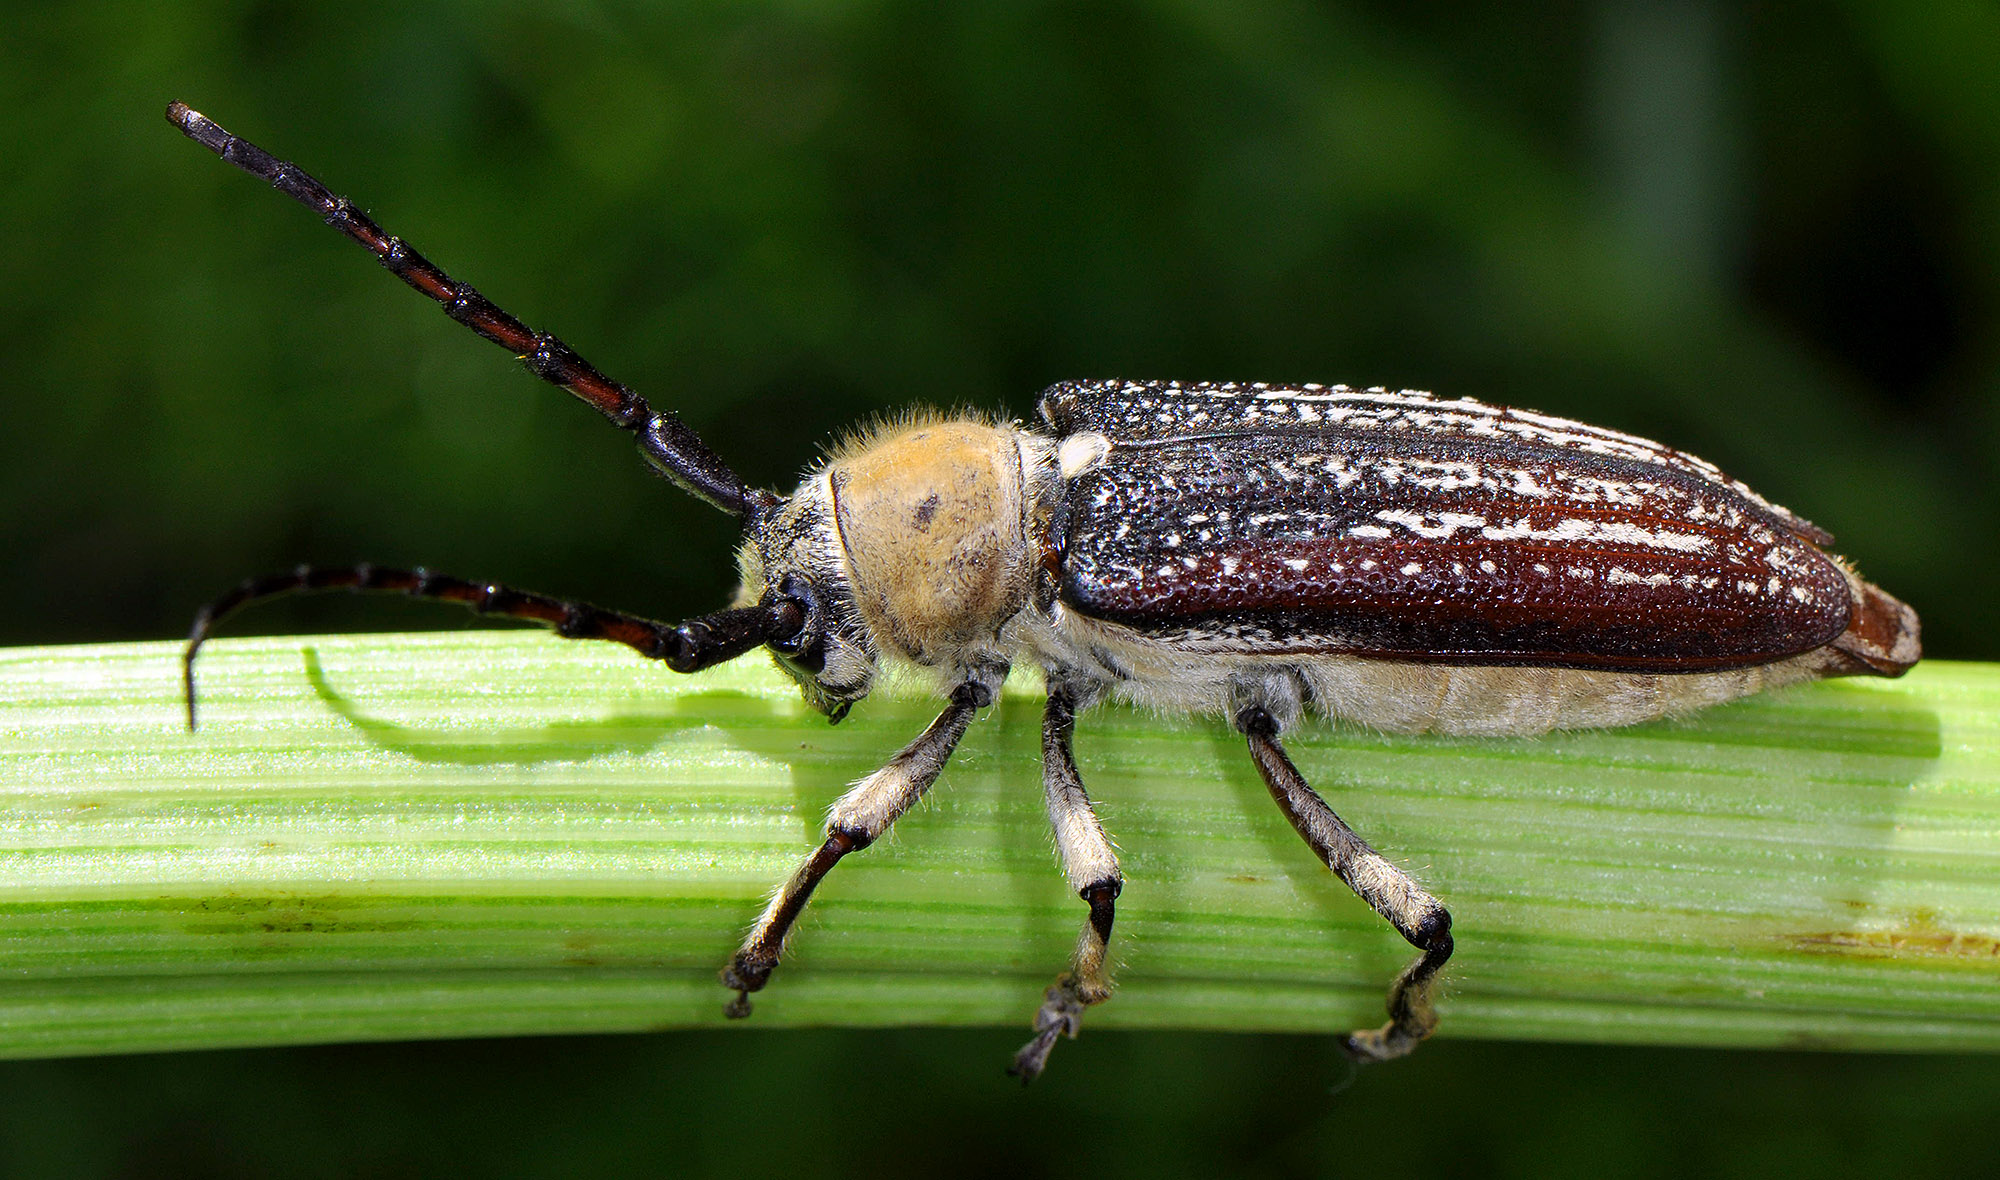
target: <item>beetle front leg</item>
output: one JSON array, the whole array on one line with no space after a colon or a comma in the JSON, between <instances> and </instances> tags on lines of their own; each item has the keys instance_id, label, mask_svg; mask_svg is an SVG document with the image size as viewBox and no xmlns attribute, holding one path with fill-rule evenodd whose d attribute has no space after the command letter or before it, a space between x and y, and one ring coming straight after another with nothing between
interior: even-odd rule
<instances>
[{"instance_id":1,"label":"beetle front leg","mask_svg":"<svg viewBox=\"0 0 2000 1180\"><path fill-rule=\"evenodd\" d=\"M994 690L981 682L967 682L953 691L949 705L922 734L877 771L857 783L830 808L823 843L801 863L777 892L728 966L720 973L723 984L739 993L724 1009L729 1018L744 1018L753 1010L749 994L764 987L782 955L786 939L818 883L844 855L872 844L933 785L977 711L993 701Z\"/></svg>"},{"instance_id":2,"label":"beetle front leg","mask_svg":"<svg viewBox=\"0 0 2000 1180\"><path fill-rule=\"evenodd\" d=\"M1279 743L1277 722L1267 711L1253 706L1239 711L1236 722L1273 797L1310 848L1346 884L1423 953L1400 974L1388 994L1389 1023L1379 1029L1355 1031L1342 1044L1349 1056L1361 1061L1385 1061L1409 1053L1438 1025L1431 994L1434 981L1453 951L1450 914L1438 900L1354 833L1306 782Z\"/></svg>"},{"instance_id":3,"label":"beetle front leg","mask_svg":"<svg viewBox=\"0 0 2000 1180\"><path fill-rule=\"evenodd\" d=\"M1112 989L1107 960L1107 946L1122 880L1113 846L1096 816L1076 770L1071 747L1077 697L1067 686L1051 681L1044 718L1043 745L1046 804L1068 882L1090 907L1068 970L1049 988L1035 1019L1035 1037L1018 1052L1008 1072L1028 1083L1041 1073L1058 1036L1076 1037L1084 1009L1109 998Z\"/></svg>"}]
</instances>

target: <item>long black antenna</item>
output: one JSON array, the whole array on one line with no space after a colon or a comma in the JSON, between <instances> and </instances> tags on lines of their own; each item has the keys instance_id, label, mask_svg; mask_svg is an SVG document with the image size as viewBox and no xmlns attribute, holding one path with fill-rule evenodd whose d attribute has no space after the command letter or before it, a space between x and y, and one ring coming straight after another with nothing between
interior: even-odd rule
<instances>
[{"instance_id":1,"label":"long black antenna","mask_svg":"<svg viewBox=\"0 0 2000 1180\"><path fill-rule=\"evenodd\" d=\"M403 569L364 564L347 567L300 566L285 573L247 579L199 611L183 654L183 678L188 729L196 729L195 659L219 622L245 607L279 597L336 590L398 594L417 599L456 603L482 614L525 620L547 625L563 638L607 640L623 644L684 674L731 660L766 642L796 635L806 623L805 607L793 599L778 598L750 607L718 611L678 624L669 624L572 600L560 599L491 583L475 582L421 568Z\"/></svg>"},{"instance_id":2,"label":"long black antenna","mask_svg":"<svg viewBox=\"0 0 2000 1180\"><path fill-rule=\"evenodd\" d=\"M236 166L319 213L325 222L373 253L388 271L442 306L448 316L515 354L534 375L567 391L594 407L616 426L637 433L642 453L653 466L691 493L747 523L776 500L770 493L750 488L672 412L655 412L642 396L606 376L551 334L535 332L464 283L458 282L301 169L232 134L182 102L169 103L165 116L190 138Z\"/></svg>"}]
</instances>

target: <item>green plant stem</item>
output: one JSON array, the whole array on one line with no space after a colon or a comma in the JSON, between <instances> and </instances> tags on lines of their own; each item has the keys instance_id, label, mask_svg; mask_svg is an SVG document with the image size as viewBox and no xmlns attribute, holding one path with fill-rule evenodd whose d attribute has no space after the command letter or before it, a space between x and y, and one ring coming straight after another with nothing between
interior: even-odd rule
<instances>
[{"instance_id":1,"label":"green plant stem","mask_svg":"<svg viewBox=\"0 0 2000 1180\"><path fill-rule=\"evenodd\" d=\"M680 678L621 649L517 632L224 640L203 655L201 732L184 730L176 645L158 643L0 651L0 1054L24 1056L320 1041L722 1026L723 991L714 975L771 888L813 844L823 808L928 722L936 703L887 692L832 729L762 660ZM1460 940L1443 997L1443 1035L1750 1046L1809 1045L1925 1049L2000 1049L2000 666L1927 662L1902 681L1843 680L1743 702L1682 721L1521 741L1392 738L1333 725L1304 729L1290 743L1302 768L1349 822L1448 901ZM1411 951L1316 862L1268 800L1239 740L1225 725L1099 708L1079 724L1078 764L1121 851L1127 881L1113 944L1122 988L1088 1026L1326 1031L1379 1022L1384 989ZM927 805L827 879L752 1021L762 1025L1026 1024L1084 917L1055 868L1039 787L1039 694L1021 684L976 724Z\"/></svg>"}]
</instances>

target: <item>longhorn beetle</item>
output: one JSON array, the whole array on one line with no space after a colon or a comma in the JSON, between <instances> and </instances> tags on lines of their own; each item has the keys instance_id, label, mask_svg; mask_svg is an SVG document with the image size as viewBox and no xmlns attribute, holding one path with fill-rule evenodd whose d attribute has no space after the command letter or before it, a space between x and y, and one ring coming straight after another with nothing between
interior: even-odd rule
<instances>
[{"instance_id":1,"label":"longhorn beetle","mask_svg":"<svg viewBox=\"0 0 2000 1180\"><path fill-rule=\"evenodd\" d=\"M1083 1010L1110 997L1107 946L1123 876L1070 753L1075 714L1103 698L1233 720L1276 803L1321 860L1421 953L1390 986L1387 1024L1345 1037L1348 1054L1368 1062L1406 1055L1436 1027L1431 991L1454 946L1446 907L1348 827L1302 777L1279 740L1308 709L1391 732L1508 735L1634 723L1821 676L1902 674L1920 657L1917 615L1824 550L1832 537L1697 458L1644 439L1537 413L1420 393L1314 385L1095 381L1051 385L1032 425L923 413L879 426L834 451L788 497L749 487L681 421L454 279L311 177L175 102L166 114L191 139L312 209L448 314L637 437L642 456L668 479L742 523L736 605L677 625L418 569L308 567L244 582L198 613L183 657L189 726L194 726L194 656L221 618L258 600L317 590L389 591L545 624L565 638L615 640L687 674L766 646L812 706L836 723L869 692L884 661L914 670L949 703L923 733L831 806L822 840L777 892L723 972L729 1017L748 1016L812 890L840 859L873 843L931 787L971 722L1018 662L1039 667L1048 685L1043 732L1045 799L1064 873L1089 909L1073 959L1047 993L1010 1072L1032 1080L1060 1035L1076 1036Z\"/></svg>"}]
</instances>

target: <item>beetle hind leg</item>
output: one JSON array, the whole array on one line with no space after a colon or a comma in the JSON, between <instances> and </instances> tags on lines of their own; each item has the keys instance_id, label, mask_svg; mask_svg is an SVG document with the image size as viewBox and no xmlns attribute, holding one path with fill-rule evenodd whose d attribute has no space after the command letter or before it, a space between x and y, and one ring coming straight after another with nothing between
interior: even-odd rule
<instances>
[{"instance_id":1,"label":"beetle hind leg","mask_svg":"<svg viewBox=\"0 0 2000 1180\"><path fill-rule=\"evenodd\" d=\"M1349 1056L1364 1063L1405 1056L1434 1031L1438 1022L1431 997L1436 979L1452 952L1451 917L1442 903L1355 834L1300 774L1278 740L1278 724L1266 710L1252 705L1238 712L1235 724L1248 740L1250 752L1272 796L1297 831L1324 863L1346 884L1422 952L1392 984L1387 1001L1389 1023L1378 1029L1355 1030L1342 1043Z\"/></svg>"},{"instance_id":2,"label":"beetle hind leg","mask_svg":"<svg viewBox=\"0 0 2000 1180\"><path fill-rule=\"evenodd\" d=\"M1077 697L1070 688L1052 680L1044 718L1043 747L1046 803L1066 876L1090 909L1068 968L1048 990L1034 1022L1035 1035L1016 1055L1007 1072L1029 1083L1042 1072L1058 1037L1077 1037L1084 1010L1111 997L1108 945L1115 914L1115 901L1122 888L1122 878L1111 843L1096 816L1076 770L1071 748Z\"/></svg>"}]
</instances>

